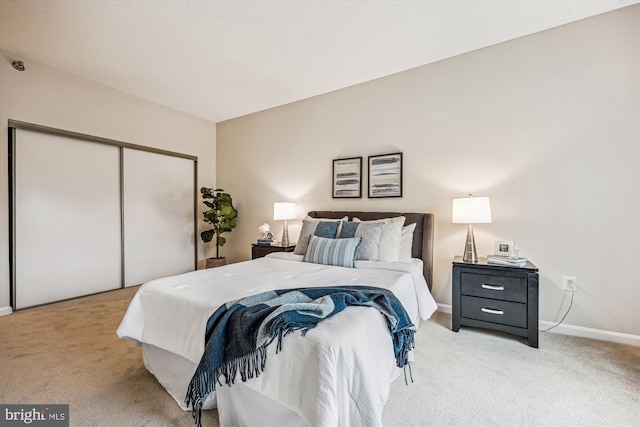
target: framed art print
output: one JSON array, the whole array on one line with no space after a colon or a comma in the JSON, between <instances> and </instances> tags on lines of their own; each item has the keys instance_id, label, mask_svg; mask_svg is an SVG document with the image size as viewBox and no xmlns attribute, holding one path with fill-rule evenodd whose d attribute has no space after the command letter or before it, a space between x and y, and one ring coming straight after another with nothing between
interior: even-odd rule
<instances>
[{"instance_id":1,"label":"framed art print","mask_svg":"<svg viewBox=\"0 0 640 427\"><path fill-rule=\"evenodd\" d=\"M369 188L368 197L371 198L394 197L402 197L402 153L392 153L394 154L377 155L368 157L368 184Z\"/></svg>"},{"instance_id":2,"label":"framed art print","mask_svg":"<svg viewBox=\"0 0 640 427\"><path fill-rule=\"evenodd\" d=\"M333 160L333 174L332 197L335 198L361 198L362 180L361 182L362 172L362 157L338 159Z\"/></svg>"}]
</instances>

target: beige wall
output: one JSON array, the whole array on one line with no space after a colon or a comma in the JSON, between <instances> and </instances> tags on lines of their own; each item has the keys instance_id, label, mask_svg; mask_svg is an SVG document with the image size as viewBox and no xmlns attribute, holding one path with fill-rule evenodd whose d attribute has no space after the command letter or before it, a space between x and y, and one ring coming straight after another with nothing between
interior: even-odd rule
<instances>
[{"instance_id":1,"label":"beige wall","mask_svg":"<svg viewBox=\"0 0 640 427\"><path fill-rule=\"evenodd\" d=\"M233 261L248 259L259 225L267 221L279 234L283 225L272 220L272 202L285 200L296 202L300 219L310 209L336 209L426 211L436 215L434 295L439 303L451 304L451 258L462 251L467 227L451 223L451 199L471 193L491 197L494 223L475 226L476 242L482 255L492 251L495 239L514 240L522 255L531 259L540 269L540 318L544 321L558 320L570 302L561 288L562 275L577 276L579 290L565 324L640 336L640 205L639 97L640 6L633 6L339 91L217 124L217 184L231 193L239 210L239 226L230 236L222 252ZM331 198L331 159L367 155L404 152L404 196L400 199L367 199L343 200ZM300 220L289 225L294 241L299 232Z\"/></svg>"},{"instance_id":2,"label":"beige wall","mask_svg":"<svg viewBox=\"0 0 640 427\"><path fill-rule=\"evenodd\" d=\"M147 146L198 156L198 185L214 185L215 173L215 125L210 122L167 108L43 65L23 57L27 70L23 72L15 71L10 64L14 58L10 53L0 51L0 122L2 126L0 143L0 310L9 306L8 219L7 150L7 120L12 119ZM210 249L199 243L200 258L204 259ZM55 242L51 242L51 250L55 250ZM36 269L39 260L33 260Z\"/></svg>"}]
</instances>

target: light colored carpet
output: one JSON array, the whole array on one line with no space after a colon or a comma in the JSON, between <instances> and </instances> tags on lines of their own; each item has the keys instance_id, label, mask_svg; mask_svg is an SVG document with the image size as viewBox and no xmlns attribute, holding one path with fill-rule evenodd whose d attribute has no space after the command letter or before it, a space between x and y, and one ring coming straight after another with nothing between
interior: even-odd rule
<instances>
[{"instance_id":1,"label":"light colored carpet","mask_svg":"<svg viewBox=\"0 0 640 427\"><path fill-rule=\"evenodd\" d=\"M416 353L413 368L414 383L408 387L400 380L393 382L383 418L384 425L392 426L640 426L640 347L630 346L551 333L539 333L539 349L529 347L524 339L493 331L464 327L457 333L451 331L451 315L437 312L432 319L422 324L417 335Z\"/></svg>"},{"instance_id":2,"label":"light colored carpet","mask_svg":"<svg viewBox=\"0 0 640 427\"><path fill-rule=\"evenodd\" d=\"M437 312L432 319L422 324L417 335L416 361L412 365L414 381L407 386L402 378L395 381L383 417L384 426L640 426L640 348L547 333L541 333L539 350L530 348L519 338L499 333L464 327L457 334L450 330L450 315ZM118 339L115 333L130 300L137 288L130 288L21 311L0 318L0 403L69 403L71 426L194 426L191 413L183 412L143 366L141 351L126 340ZM205 411L203 426L219 426L216 411Z\"/></svg>"},{"instance_id":3,"label":"light colored carpet","mask_svg":"<svg viewBox=\"0 0 640 427\"><path fill-rule=\"evenodd\" d=\"M117 338L116 331L131 299L138 287L110 292L21 311L0 318L0 403L70 404L70 426L178 426L193 427L194 423L190 412L183 412L143 365L141 350L128 341ZM217 411L207 411L203 417L203 426L218 426Z\"/></svg>"}]
</instances>

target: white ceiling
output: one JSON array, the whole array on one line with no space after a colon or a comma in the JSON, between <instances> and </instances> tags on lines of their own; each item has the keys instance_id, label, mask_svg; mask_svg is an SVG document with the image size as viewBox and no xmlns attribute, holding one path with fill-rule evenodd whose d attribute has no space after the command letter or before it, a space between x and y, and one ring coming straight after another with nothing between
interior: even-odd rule
<instances>
[{"instance_id":1,"label":"white ceiling","mask_svg":"<svg viewBox=\"0 0 640 427\"><path fill-rule=\"evenodd\" d=\"M203 0L0 0L0 49L17 59L24 59L28 72L30 59L208 120L218 122L346 87L636 3L640 0L430 0L426 1L268 0L261 1Z\"/></svg>"}]
</instances>

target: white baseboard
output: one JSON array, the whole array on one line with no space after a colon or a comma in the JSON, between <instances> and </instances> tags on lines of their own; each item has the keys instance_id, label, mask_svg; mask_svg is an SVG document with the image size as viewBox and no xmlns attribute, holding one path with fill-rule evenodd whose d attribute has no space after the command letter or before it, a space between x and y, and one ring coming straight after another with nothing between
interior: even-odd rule
<instances>
[{"instance_id":1,"label":"white baseboard","mask_svg":"<svg viewBox=\"0 0 640 427\"><path fill-rule=\"evenodd\" d=\"M451 314L452 312L452 306L448 304L444 304L438 303L438 311L447 313Z\"/></svg>"},{"instance_id":2,"label":"white baseboard","mask_svg":"<svg viewBox=\"0 0 640 427\"><path fill-rule=\"evenodd\" d=\"M565 324L561 324L548 332L560 333L560 334L607 341L612 342L629 345L640 346L640 336L591 328ZM442 304L438 303L438 311L451 314L452 310L452 306L448 304ZM555 324L555 322L540 320L539 323L539 328L541 331L549 328Z\"/></svg>"},{"instance_id":3,"label":"white baseboard","mask_svg":"<svg viewBox=\"0 0 640 427\"><path fill-rule=\"evenodd\" d=\"M587 338L601 340L623 344L638 346L640 347L640 336L636 335L622 333L578 326L566 324L561 324L548 332ZM544 321L540 320L539 323L540 330L545 330L556 324L554 322Z\"/></svg>"},{"instance_id":4,"label":"white baseboard","mask_svg":"<svg viewBox=\"0 0 640 427\"><path fill-rule=\"evenodd\" d=\"M8 315L12 313L12 308L9 306L5 307L0 307L0 316Z\"/></svg>"}]
</instances>

